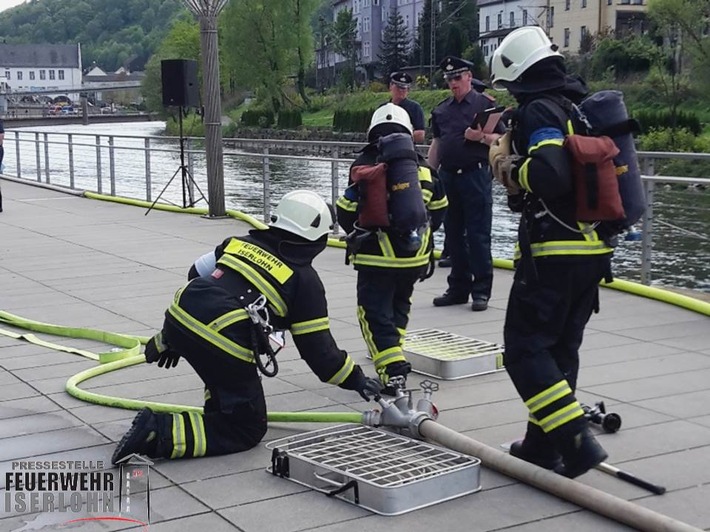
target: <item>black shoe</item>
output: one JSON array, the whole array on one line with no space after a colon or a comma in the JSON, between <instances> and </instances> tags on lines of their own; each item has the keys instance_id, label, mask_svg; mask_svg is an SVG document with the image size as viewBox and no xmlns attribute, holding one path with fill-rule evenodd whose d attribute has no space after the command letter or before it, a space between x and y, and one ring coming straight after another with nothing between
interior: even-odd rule
<instances>
[{"instance_id":1,"label":"black shoe","mask_svg":"<svg viewBox=\"0 0 710 532\"><path fill-rule=\"evenodd\" d=\"M484 296L476 296L472 298L471 311L485 311L488 307L488 298Z\"/></svg>"},{"instance_id":2,"label":"black shoe","mask_svg":"<svg viewBox=\"0 0 710 532\"><path fill-rule=\"evenodd\" d=\"M608 454L598 442L588 427L585 428L570 438L560 443L557 447L562 456L563 466L555 471L569 478L575 478L583 474L608 458Z\"/></svg>"},{"instance_id":3,"label":"black shoe","mask_svg":"<svg viewBox=\"0 0 710 532\"><path fill-rule=\"evenodd\" d=\"M562 459L558 452L552 447L543 448L541 447L535 449L533 445L527 444L527 440L519 440L512 443L509 450L510 455L548 470L558 470L562 465Z\"/></svg>"},{"instance_id":4,"label":"black shoe","mask_svg":"<svg viewBox=\"0 0 710 532\"><path fill-rule=\"evenodd\" d=\"M438 262L438 266L442 268L447 268L451 267L451 259L447 257L448 258L443 258Z\"/></svg>"},{"instance_id":5,"label":"black shoe","mask_svg":"<svg viewBox=\"0 0 710 532\"><path fill-rule=\"evenodd\" d=\"M460 304L464 304L468 302L468 294L456 294L448 290L441 296L437 297L433 299L433 305L438 307L454 305Z\"/></svg>"},{"instance_id":6,"label":"black shoe","mask_svg":"<svg viewBox=\"0 0 710 532\"><path fill-rule=\"evenodd\" d=\"M112 456L111 460L114 465L124 458L134 453L146 455L150 457L157 457L158 443L158 424L155 414L148 408L143 408L134 419L131 427L118 444Z\"/></svg>"}]
</instances>

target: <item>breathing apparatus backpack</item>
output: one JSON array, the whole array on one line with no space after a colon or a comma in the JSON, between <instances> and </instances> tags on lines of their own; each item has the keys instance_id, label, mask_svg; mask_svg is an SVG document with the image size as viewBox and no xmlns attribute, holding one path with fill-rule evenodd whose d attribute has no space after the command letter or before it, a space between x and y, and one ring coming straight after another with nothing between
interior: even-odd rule
<instances>
[{"instance_id":1,"label":"breathing apparatus backpack","mask_svg":"<svg viewBox=\"0 0 710 532\"><path fill-rule=\"evenodd\" d=\"M602 222L604 232L611 237L629 228L640 219L647 207L633 135L640 130L638 123L629 117L621 91L603 90L590 95L577 106L568 101L573 116L581 126L581 132L566 136L565 146L572 156L573 171L576 200L576 215L579 222Z\"/></svg>"},{"instance_id":2,"label":"breathing apparatus backpack","mask_svg":"<svg viewBox=\"0 0 710 532\"><path fill-rule=\"evenodd\" d=\"M418 157L411 135L404 133L393 133L380 138L377 145L378 153L377 164L371 165L353 166L351 173L351 180L358 185L359 192L358 205L358 227L365 230L387 229L389 233L400 237L400 244L408 250L414 251L420 248L422 236L428 226L428 216L419 180L419 168Z\"/></svg>"}]
</instances>

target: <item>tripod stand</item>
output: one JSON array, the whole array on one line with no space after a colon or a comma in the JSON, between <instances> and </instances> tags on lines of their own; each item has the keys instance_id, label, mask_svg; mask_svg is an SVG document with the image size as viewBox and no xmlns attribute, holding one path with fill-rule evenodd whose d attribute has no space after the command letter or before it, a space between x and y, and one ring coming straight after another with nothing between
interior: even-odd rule
<instances>
[{"instance_id":1,"label":"tripod stand","mask_svg":"<svg viewBox=\"0 0 710 532\"><path fill-rule=\"evenodd\" d=\"M180 157L180 165L155 199L145 214L146 215L151 211L170 185L179 172L181 176L182 194L182 207L185 208L194 206L196 202L194 198L194 188L200 193L200 199L207 201L204 195L194 179L185 163L185 140L183 130L183 118L184 108L179 106L178 111L179 137Z\"/></svg>"}]
</instances>

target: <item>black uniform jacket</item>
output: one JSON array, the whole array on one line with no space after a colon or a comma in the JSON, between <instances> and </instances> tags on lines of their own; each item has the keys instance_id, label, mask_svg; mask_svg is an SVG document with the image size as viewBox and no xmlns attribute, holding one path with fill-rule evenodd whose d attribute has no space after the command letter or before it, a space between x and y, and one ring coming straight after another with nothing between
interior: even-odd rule
<instances>
[{"instance_id":1,"label":"black uniform jacket","mask_svg":"<svg viewBox=\"0 0 710 532\"><path fill-rule=\"evenodd\" d=\"M267 298L271 324L277 329L289 329L301 356L321 381L352 389L363 376L362 372L344 351L339 350L330 332L325 289L311 263L314 257L326 247L326 237L313 242L298 238L278 229L272 228L266 230L252 230L248 236L228 238L215 249L216 267L212 274L194 278L176 294L174 303L166 314L166 318L200 336L208 342L247 364L254 364L251 349L251 322L243 309L262 294ZM254 369L245 366L245 372Z\"/></svg>"}]
</instances>

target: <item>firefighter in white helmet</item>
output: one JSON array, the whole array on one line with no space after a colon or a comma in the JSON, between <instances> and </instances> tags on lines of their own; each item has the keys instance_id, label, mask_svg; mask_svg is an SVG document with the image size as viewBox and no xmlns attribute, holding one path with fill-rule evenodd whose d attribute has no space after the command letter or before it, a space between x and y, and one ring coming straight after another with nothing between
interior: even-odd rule
<instances>
[{"instance_id":1,"label":"firefighter in white helmet","mask_svg":"<svg viewBox=\"0 0 710 532\"><path fill-rule=\"evenodd\" d=\"M441 224L447 204L447 198L435 172L416 151L412 140L413 128L408 113L400 106L388 102L373 113L368 131L368 142L351 167L349 185L336 203L339 223L348 234L347 260L357 269L357 314L363 336L384 388L383 393L391 395L395 393L395 383L403 385L412 367L403 354L402 345L408 322L414 283L431 275L433 242L432 234Z\"/></svg>"},{"instance_id":2,"label":"firefighter in white helmet","mask_svg":"<svg viewBox=\"0 0 710 532\"><path fill-rule=\"evenodd\" d=\"M608 456L590 431L583 409L575 396L579 364L579 350L587 321L599 307L598 283L605 277L609 278L612 249L601 234L602 227L578 221L570 155L564 146L565 137L578 128L573 104L579 103L588 92L582 80L567 75L562 56L541 28L529 26L517 29L506 36L494 53L491 62L491 80L494 88L508 90L520 104L513 114L511 130L489 150L494 175L508 190L510 208L521 213L515 277L508 302L504 331L504 365L529 412L525 438L512 444L510 452L517 457L571 477L579 476L604 460Z\"/></svg>"},{"instance_id":3,"label":"firefighter in white helmet","mask_svg":"<svg viewBox=\"0 0 710 532\"><path fill-rule=\"evenodd\" d=\"M111 462L116 463L133 453L172 459L226 454L248 450L260 442L267 430L265 398L257 365L263 353L272 354L268 336L272 330L289 330L301 356L320 380L358 393L366 400L378 393L381 387L378 380L366 377L345 351L339 350L330 332L324 287L311 262L326 247L328 235L334 224L332 209L314 191L298 190L285 195L275 209L270 226L266 230L254 229L246 236L226 238L214 251L199 258L190 270L188 284L177 292L166 314L162 330L149 341L145 348L146 361L167 368L174 367L182 357L191 365L205 384L204 414L191 412L157 413L145 408L136 417L114 452ZM258 366L268 375L274 369L263 363Z\"/></svg>"}]
</instances>

